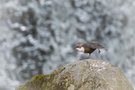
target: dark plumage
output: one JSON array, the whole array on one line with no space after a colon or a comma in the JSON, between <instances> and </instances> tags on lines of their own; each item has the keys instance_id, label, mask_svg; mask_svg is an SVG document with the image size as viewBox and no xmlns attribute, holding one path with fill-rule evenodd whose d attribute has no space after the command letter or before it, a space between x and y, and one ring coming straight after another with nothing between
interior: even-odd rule
<instances>
[{"instance_id":1,"label":"dark plumage","mask_svg":"<svg viewBox=\"0 0 135 90\"><path fill-rule=\"evenodd\" d=\"M75 46L75 47L77 50L82 52L91 54L93 52L97 49L100 49L104 48L100 43L96 42L91 42L89 43L77 43Z\"/></svg>"}]
</instances>

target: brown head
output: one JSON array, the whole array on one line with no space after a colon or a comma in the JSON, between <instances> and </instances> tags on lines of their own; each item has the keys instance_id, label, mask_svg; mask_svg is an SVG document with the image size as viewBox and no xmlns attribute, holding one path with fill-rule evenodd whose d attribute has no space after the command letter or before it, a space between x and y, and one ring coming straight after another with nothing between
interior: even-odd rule
<instances>
[{"instance_id":1,"label":"brown head","mask_svg":"<svg viewBox=\"0 0 135 90\"><path fill-rule=\"evenodd\" d=\"M78 43L75 45L75 49L80 52L84 52L85 50L83 43Z\"/></svg>"}]
</instances>

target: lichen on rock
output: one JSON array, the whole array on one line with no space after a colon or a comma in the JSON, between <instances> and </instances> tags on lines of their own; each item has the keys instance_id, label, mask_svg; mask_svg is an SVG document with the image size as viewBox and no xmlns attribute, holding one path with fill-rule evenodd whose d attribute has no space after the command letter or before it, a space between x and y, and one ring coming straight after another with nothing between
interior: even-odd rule
<instances>
[{"instance_id":1,"label":"lichen on rock","mask_svg":"<svg viewBox=\"0 0 135 90\"><path fill-rule=\"evenodd\" d=\"M66 65L61 67L58 69L54 71L50 74L46 75L39 75L35 76L29 81L17 88L16 90L133 90L133 88L123 73L120 69L106 62L99 60L82 60L84 61L79 61L75 63Z\"/></svg>"}]
</instances>

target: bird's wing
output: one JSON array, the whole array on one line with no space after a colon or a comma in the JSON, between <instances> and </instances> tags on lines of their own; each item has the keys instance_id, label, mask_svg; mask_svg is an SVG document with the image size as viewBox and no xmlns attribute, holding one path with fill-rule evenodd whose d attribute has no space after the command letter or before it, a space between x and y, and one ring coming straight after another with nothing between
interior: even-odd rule
<instances>
[{"instance_id":1,"label":"bird's wing","mask_svg":"<svg viewBox=\"0 0 135 90\"><path fill-rule=\"evenodd\" d=\"M101 44L97 43L90 43L89 42L88 47L95 49L100 49L104 48Z\"/></svg>"}]
</instances>

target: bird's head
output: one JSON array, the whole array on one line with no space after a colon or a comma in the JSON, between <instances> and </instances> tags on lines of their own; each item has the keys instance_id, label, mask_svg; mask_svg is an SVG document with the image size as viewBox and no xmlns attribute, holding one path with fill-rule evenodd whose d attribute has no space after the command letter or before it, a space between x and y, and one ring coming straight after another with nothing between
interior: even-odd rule
<instances>
[{"instance_id":1,"label":"bird's head","mask_svg":"<svg viewBox=\"0 0 135 90\"><path fill-rule=\"evenodd\" d=\"M85 47L84 49L83 44L79 43L75 45L75 49L80 52L84 52L85 51Z\"/></svg>"}]
</instances>

